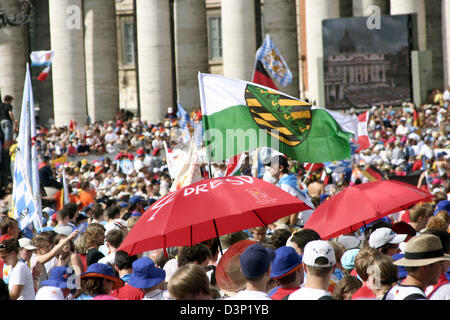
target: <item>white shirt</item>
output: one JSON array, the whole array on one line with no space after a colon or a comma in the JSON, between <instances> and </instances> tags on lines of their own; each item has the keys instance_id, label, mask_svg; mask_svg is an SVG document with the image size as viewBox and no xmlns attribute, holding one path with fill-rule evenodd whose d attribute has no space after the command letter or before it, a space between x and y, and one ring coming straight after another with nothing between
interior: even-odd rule
<instances>
[{"instance_id":1,"label":"white shirt","mask_svg":"<svg viewBox=\"0 0 450 320\"><path fill-rule=\"evenodd\" d=\"M35 293L34 288L33 277L31 271L25 263L20 260L12 269L9 279L8 288L10 292L12 290L13 286L18 285L24 285L17 300L35 300Z\"/></svg>"},{"instance_id":2,"label":"white shirt","mask_svg":"<svg viewBox=\"0 0 450 320\"><path fill-rule=\"evenodd\" d=\"M240 291L235 295L228 298L225 300L272 300L268 294L264 292L260 291L247 290L244 290Z\"/></svg>"},{"instance_id":3,"label":"white shirt","mask_svg":"<svg viewBox=\"0 0 450 320\"><path fill-rule=\"evenodd\" d=\"M46 274L45 278L40 277L39 280L42 281L47 279L51 269L57 264L57 259L58 258L54 257L44 264L45 268L45 272ZM34 252L30 260L30 269L33 270L33 269L36 265L37 259L38 257Z\"/></svg>"},{"instance_id":4,"label":"white shirt","mask_svg":"<svg viewBox=\"0 0 450 320\"><path fill-rule=\"evenodd\" d=\"M174 273L177 271L178 267L178 260L174 258L168 261L167 261L163 268L166 272L166 276L165 281L168 282Z\"/></svg>"},{"instance_id":5,"label":"white shirt","mask_svg":"<svg viewBox=\"0 0 450 320\"><path fill-rule=\"evenodd\" d=\"M290 294L288 300L317 300L322 297L325 296L331 296L331 293L328 291L320 289L316 289L312 288L303 287Z\"/></svg>"},{"instance_id":6,"label":"white shirt","mask_svg":"<svg viewBox=\"0 0 450 320\"><path fill-rule=\"evenodd\" d=\"M112 254L109 254L103 258L102 258L97 262L100 263L114 265L115 263L115 253L110 253Z\"/></svg>"},{"instance_id":7,"label":"white shirt","mask_svg":"<svg viewBox=\"0 0 450 320\"><path fill-rule=\"evenodd\" d=\"M443 94L443 100L445 101L450 100L450 91L446 90L445 90Z\"/></svg>"},{"instance_id":8,"label":"white shirt","mask_svg":"<svg viewBox=\"0 0 450 320\"><path fill-rule=\"evenodd\" d=\"M396 285L387 293L386 298L386 300L403 300L407 297L413 294L419 294L424 296L422 300L426 300L426 298L424 292L419 288L415 286L401 285Z\"/></svg>"},{"instance_id":9,"label":"white shirt","mask_svg":"<svg viewBox=\"0 0 450 320\"><path fill-rule=\"evenodd\" d=\"M164 291L160 289L156 289L146 293L142 299L143 300L168 300L169 298L169 294L167 290Z\"/></svg>"}]
</instances>

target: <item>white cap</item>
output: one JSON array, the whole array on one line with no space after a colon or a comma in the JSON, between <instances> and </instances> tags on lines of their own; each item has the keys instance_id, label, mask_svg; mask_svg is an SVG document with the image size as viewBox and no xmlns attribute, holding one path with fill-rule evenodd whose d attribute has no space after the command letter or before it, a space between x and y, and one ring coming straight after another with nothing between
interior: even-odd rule
<instances>
[{"instance_id":1,"label":"white cap","mask_svg":"<svg viewBox=\"0 0 450 320\"><path fill-rule=\"evenodd\" d=\"M22 238L18 240L20 248L23 248L27 250L34 250L38 248L33 245L31 240L27 238Z\"/></svg>"},{"instance_id":2,"label":"white cap","mask_svg":"<svg viewBox=\"0 0 450 320\"><path fill-rule=\"evenodd\" d=\"M369 246L376 249L381 247L388 243L393 244L398 244L402 242L406 239L407 235L408 234L396 234L393 230L389 228L383 227L384 228L379 228L372 232L369 238Z\"/></svg>"},{"instance_id":3,"label":"white cap","mask_svg":"<svg viewBox=\"0 0 450 320\"><path fill-rule=\"evenodd\" d=\"M45 286L40 288L36 294L35 299L36 300L65 300L64 295L61 289L57 287L47 286Z\"/></svg>"},{"instance_id":4,"label":"white cap","mask_svg":"<svg viewBox=\"0 0 450 320\"><path fill-rule=\"evenodd\" d=\"M303 255L302 262L309 266L316 267L320 267L325 268L334 266L336 263L336 259L334 250L332 246L328 242L321 240L315 240L307 243L304 249ZM316 264L316 260L321 257L328 259L328 263L324 265L320 264Z\"/></svg>"}]
</instances>

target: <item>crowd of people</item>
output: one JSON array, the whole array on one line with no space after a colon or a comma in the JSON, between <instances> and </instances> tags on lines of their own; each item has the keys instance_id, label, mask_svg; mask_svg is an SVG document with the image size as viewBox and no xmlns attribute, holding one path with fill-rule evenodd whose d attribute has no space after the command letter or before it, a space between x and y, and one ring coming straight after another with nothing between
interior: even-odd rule
<instances>
[{"instance_id":1,"label":"crowd of people","mask_svg":"<svg viewBox=\"0 0 450 320\"><path fill-rule=\"evenodd\" d=\"M362 299L397 300L419 299L450 300L449 214L450 210L449 157L449 120L450 86L443 93L437 90L430 103L417 107L407 102L400 106L375 106L370 109L367 130L372 144L369 148L352 154L352 166L347 170L333 170L323 165L310 170L306 164L278 156L275 162L269 151L266 161L255 173L251 151L241 170L241 174L254 175L274 184L311 204L313 209L348 186L369 182L373 180L367 169L376 170L382 179L403 179L435 195L433 202L416 204L406 210L392 214L352 233L325 240L315 230L303 228L312 211L293 214L264 227L258 227L221 236L195 245L152 250L133 256L119 249L128 233L152 204L169 193L174 179L167 164L167 151L183 147L183 134L176 108L171 108L160 122L151 124L121 110L116 113L114 121L97 121L79 125L73 122L61 127L40 125L36 133L43 220L40 232L32 228L20 229L11 211L12 193L12 172L18 126L11 113L12 97L6 97L0 108L2 153L0 208L0 299L49 300L169 300L192 299L271 300ZM224 176L226 162L210 166L203 162L200 167L203 178ZM190 114L191 123L201 122L201 111L197 109Z\"/></svg>"}]
</instances>

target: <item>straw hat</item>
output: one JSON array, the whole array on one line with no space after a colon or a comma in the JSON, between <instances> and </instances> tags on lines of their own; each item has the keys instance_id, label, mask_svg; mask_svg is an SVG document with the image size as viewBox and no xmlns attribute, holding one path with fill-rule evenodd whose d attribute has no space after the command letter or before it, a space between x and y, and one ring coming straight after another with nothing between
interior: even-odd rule
<instances>
[{"instance_id":1,"label":"straw hat","mask_svg":"<svg viewBox=\"0 0 450 320\"><path fill-rule=\"evenodd\" d=\"M412 267L416 267L423 266L435 263L441 261L450 261L450 255L445 253L443 249L442 244L439 237L433 235L425 234L421 234L410 239L407 243L405 250L405 254L403 258L398 260L393 263L396 265L401 266Z\"/></svg>"}]
</instances>

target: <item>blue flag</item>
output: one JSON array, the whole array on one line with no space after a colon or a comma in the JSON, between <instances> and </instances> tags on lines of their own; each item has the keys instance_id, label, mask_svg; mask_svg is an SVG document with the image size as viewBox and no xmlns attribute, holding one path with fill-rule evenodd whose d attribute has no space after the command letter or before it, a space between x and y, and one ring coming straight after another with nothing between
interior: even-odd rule
<instances>
[{"instance_id":1,"label":"blue flag","mask_svg":"<svg viewBox=\"0 0 450 320\"><path fill-rule=\"evenodd\" d=\"M191 122L189 114L184 110L184 109L181 104L177 103L177 109L178 109L177 113L177 117L179 120L179 125L182 130L188 129L188 123L190 126Z\"/></svg>"},{"instance_id":2,"label":"blue flag","mask_svg":"<svg viewBox=\"0 0 450 320\"><path fill-rule=\"evenodd\" d=\"M263 44L258 50L256 54L256 60L260 60L263 64L266 69L271 75L277 81L284 87L290 84L292 81L293 76L285 61L276 47L274 43L268 33Z\"/></svg>"},{"instance_id":3,"label":"blue flag","mask_svg":"<svg viewBox=\"0 0 450 320\"><path fill-rule=\"evenodd\" d=\"M24 230L34 219L38 212L38 208L32 192L31 186L28 178L26 172L25 166L21 155L20 150L16 150L15 159L14 179L13 188L13 207L14 219L18 222L20 230Z\"/></svg>"}]
</instances>

